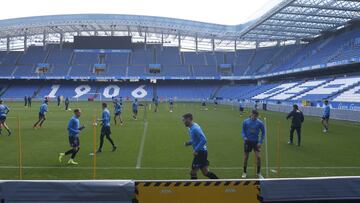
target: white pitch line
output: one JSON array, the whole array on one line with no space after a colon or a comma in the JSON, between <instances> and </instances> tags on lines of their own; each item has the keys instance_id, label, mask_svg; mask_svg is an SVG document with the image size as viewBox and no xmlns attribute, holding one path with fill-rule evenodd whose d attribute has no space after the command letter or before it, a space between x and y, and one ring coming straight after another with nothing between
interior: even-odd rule
<instances>
[{"instance_id":1,"label":"white pitch line","mask_svg":"<svg viewBox=\"0 0 360 203\"><path fill-rule=\"evenodd\" d=\"M141 140L138 156L137 158L136 169L140 169L141 167L141 163L142 161L144 148L146 136L147 134L148 123L146 120L144 124L144 129L143 134Z\"/></svg>"},{"instance_id":2,"label":"white pitch line","mask_svg":"<svg viewBox=\"0 0 360 203\"><path fill-rule=\"evenodd\" d=\"M137 169L146 170L189 170L189 168L183 167L144 167L140 168L134 167L115 167L117 166L111 167L97 167L97 169L102 170L133 170ZM26 169L54 169L85 170L90 170L94 168L90 167L74 166L69 166L63 165L65 166L24 166L21 168ZM281 169L290 170L299 170L297 169L306 170L319 170L334 169L338 170L349 169L360 169L360 166L356 166L354 167L281 167ZM244 168L240 167L213 167L210 169L219 170L240 170ZM13 166L7 165L9 166L2 165L4 166L0 166L0 169L17 169L20 167L18 166ZM269 167L269 169L273 169L277 167ZM255 167L248 167L250 169Z\"/></svg>"}]
</instances>

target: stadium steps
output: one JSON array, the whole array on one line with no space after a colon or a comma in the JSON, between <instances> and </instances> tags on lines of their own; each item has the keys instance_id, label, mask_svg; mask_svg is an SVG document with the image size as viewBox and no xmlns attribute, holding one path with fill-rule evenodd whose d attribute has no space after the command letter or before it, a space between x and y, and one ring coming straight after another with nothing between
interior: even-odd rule
<instances>
[{"instance_id":1,"label":"stadium steps","mask_svg":"<svg viewBox=\"0 0 360 203\"><path fill-rule=\"evenodd\" d=\"M0 90L0 99L4 93L8 90L9 86L10 85L4 85Z\"/></svg>"},{"instance_id":2,"label":"stadium steps","mask_svg":"<svg viewBox=\"0 0 360 203\"><path fill-rule=\"evenodd\" d=\"M189 65L190 76L195 76L194 73L193 65Z\"/></svg>"},{"instance_id":3,"label":"stadium steps","mask_svg":"<svg viewBox=\"0 0 360 203\"><path fill-rule=\"evenodd\" d=\"M213 91L210 96L211 99L216 98L218 94L218 93L222 88L222 86L217 86Z\"/></svg>"},{"instance_id":4,"label":"stadium steps","mask_svg":"<svg viewBox=\"0 0 360 203\"><path fill-rule=\"evenodd\" d=\"M182 52L180 52L180 57L181 65L184 65L185 64L185 60L184 53Z\"/></svg>"},{"instance_id":5,"label":"stadium steps","mask_svg":"<svg viewBox=\"0 0 360 203\"><path fill-rule=\"evenodd\" d=\"M269 72L273 72L276 71L277 68L282 65L286 63L294 57L298 55L298 53L304 49L304 47L302 46L297 46L296 49L295 49L289 53L285 53L278 56L282 58L283 59L281 59L276 63L272 63L272 67L269 70ZM273 62L275 59L274 57ZM284 50L286 50L285 48Z\"/></svg>"},{"instance_id":6,"label":"stadium steps","mask_svg":"<svg viewBox=\"0 0 360 203\"><path fill-rule=\"evenodd\" d=\"M249 59L247 63L247 67L243 74L244 76L247 75L247 74L251 67L251 65L256 55L256 49L255 49L249 58Z\"/></svg>"},{"instance_id":7,"label":"stadium steps","mask_svg":"<svg viewBox=\"0 0 360 203\"><path fill-rule=\"evenodd\" d=\"M70 58L68 62L68 64L73 64L73 62L75 58L75 52L72 52Z\"/></svg>"},{"instance_id":8,"label":"stadium steps","mask_svg":"<svg viewBox=\"0 0 360 203\"><path fill-rule=\"evenodd\" d=\"M33 92L32 97L35 98L36 98L44 87L46 85L41 85Z\"/></svg>"},{"instance_id":9,"label":"stadium steps","mask_svg":"<svg viewBox=\"0 0 360 203\"><path fill-rule=\"evenodd\" d=\"M279 46L279 48L277 52L275 52L275 54L269 59L267 63L272 64L274 60L278 58L278 57L283 55L284 50L286 50L285 47L286 46Z\"/></svg>"},{"instance_id":10,"label":"stadium steps","mask_svg":"<svg viewBox=\"0 0 360 203\"><path fill-rule=\"evenodd\" d=\"M11 77L14 77L16 70L17 72L18 66L15 66L14 69L11 74Z\"/></svg>"},{"instance_id":11,"label":"stadium steps","mask_svg":"<svg viewBox=\"0 0 360 203\"><path fill-rule=\"evenodd\" d=\"M300 60L300 62L293 66L296 67L303 67L305 66L305 62L306 62L314 56L319 53L323 51L321 50L334 39L334 36L332 36L330 37L322 42L322 43L315 47L313 48L315 49L309 50L311 51L307 53L309 54L305 54L305 57Z\"/></svg>"},{"instance_id":12,"label":"stadium steps","mask_svg":"<svg viewBox=\"0 0 360 203\"><path fill-rule=\"evenodd\" d=\"M267 100L272 97L276 96L292 88L297 87L297 86L302 84L306 82L304 81L299 81L298 84L295 85L287 88L285 88L278 92L275 93L277 94L270 95L261 99L262 100ZM253 98L266 92L276 88L279 86L280 86L280 84L276 86L275 87L262 92L258 94L253 96ZM295 82L290 82L290 81L287 83L297 83Z\"/></svg>"},{"instance_id":13,"label":"stadium steps","mask_svg":"<svg viewBox=\"0 0 360 203\"><path fill-rule=\"evenodd\" d=\"M70 76L70 74L72 70L72 66L71 65L68 69L67 74L66 72L66 76Z\"/></svg>"},{"instance_id":14,"label":"stadium steps","mask_svg":"<svg viewBox=\"0 0 360 203\"><path fill-rule=\"evenodd\" d=\"M25 53L27 52L23 52L19 54L18 54L15 61L15 65L19 65L19 61L20 61L24 53Z\"/></svg>"},{"instance_id":15,"label":"stadium steps","mask_svg":"<svg viewBox=\"0 0 360 203\"><path fill-rule=\"evenodd\" d=\"M43 63L47 63L49 57L53 49L53 46L47 46L48 48L47 47L47 52L43 61Z\"/></svg>"}]
</instances>

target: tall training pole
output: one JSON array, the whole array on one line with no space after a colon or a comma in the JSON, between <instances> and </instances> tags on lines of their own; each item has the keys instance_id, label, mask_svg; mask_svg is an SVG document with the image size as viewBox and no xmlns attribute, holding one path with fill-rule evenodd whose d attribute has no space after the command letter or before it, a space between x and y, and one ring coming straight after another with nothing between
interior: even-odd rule
<instances>
[{"instance_id":1,"label":"tall training pole","mask_svg":"<svg viewBox=\"0 0 360 203\"><path fill-rule=\"evenodd\" d=\"M268 135L270 135L266 132L268 132L267 129L267 119L268 118L264 117L265 129L266 134L265 139L265 154L266 170L266 177L269 178L269 173L270 175L269 170L270 170L269 167L268 152Z\"/></svg>"},{"instance_id":2,"label":"tall training pole","mask_svg":"<svg viewBox=\"0 0 360 203\"><path fill-rule=\"evenodd\" d=\"M17 125L18 131L17 135L18 141L18 157L19 173L19 179L22 180L23 178L23 174L22 167L23 169L22 162L22 144L20 128L20 117L18 114L17 119Z\"/></svg>"},{"instance_id":3,"label":"tall training pole","mask_svg":"<svg viewBox=\"0 0 360 203\"><path fill-rule=\"evenodd\" d=\"M97 115L94 115L93 120L93 179L96 180L96 155L97 157L96 150L97 145L96 143L97 139L96 135L97 133L96 116Z\"/></svg>"}]
</instances>

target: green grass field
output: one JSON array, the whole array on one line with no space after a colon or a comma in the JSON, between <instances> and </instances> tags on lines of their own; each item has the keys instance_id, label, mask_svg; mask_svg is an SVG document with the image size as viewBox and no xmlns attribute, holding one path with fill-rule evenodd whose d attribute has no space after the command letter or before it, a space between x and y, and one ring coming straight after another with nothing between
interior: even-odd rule
<instances>
[{"instance_id":1,"label":"green grass field","mask_svg":"<svg viewBox=\"0 0 360 203\"><path fill-rule=\"evenodd\" d=\"M249 114L249 110L241 117L237 109L230 106L221 106L215 111L211 105L208 111L201 111L199 103L175 103L175 112L169 113L167 104L161 104L158 112L154 113L151 109L146 112L146 122L143 118L145 114L144 108L140 109L138 121L131 119L130 103L125 103L123 117L125 121L124 126L116 126L112 123L112 136L118 147L117 152L110 152L111 148L110 144L105 142L103 152L97 156L97 162L96 179L188 179L192 158L192 149L184 147L183 143L188 140L187 130L181 122L181 115L187 112L193 112L195 121L201 125L208 139L208 144L210 167L220 178L240 178L242 171L243 142L240 135L242 120ZM22 147L23 179L93 179L93 157L88 155L93 149L93 129L92 122L94 115L100 116L102 105L98 102L72 102L71 109L81 107L82 113L81 121L87 128L81 133L81 149L77 156L78 166L67 166L67 159L61 165L58 161L58 153L69 149L67 132L66 130L68 121L72 115L71 111L67 112L53 103L49 104L49 112L43 128L35 130L31 127L37 119L39 103L34 103L31 109L24 107L22 103L6 103L11 109L7 123L13 130L13 136L8 137L4 131L0 139L0 179L19 179L19 148L18 141L17 116L20 116L20 124ZM303 128L303 147L291 146L287 145L290 121L285 120L285 114L272 112L261 112L260 116L267 119L269 177L343 176L360 175L360 152L359 148L360 138L360 124L342 121L331 121L330 132L326 134L322 133L320 119L315 117L305 117L305 122ZM255 176L253 155L249 165L248 174L250 178ZM262 149L262 174L266 176L265 161L265 145ZM110 111L114 110L110 103ZM276 171L280 166L280 174ZM97 137L100 130L98 126Z\"/></svg>"}]
</instances>

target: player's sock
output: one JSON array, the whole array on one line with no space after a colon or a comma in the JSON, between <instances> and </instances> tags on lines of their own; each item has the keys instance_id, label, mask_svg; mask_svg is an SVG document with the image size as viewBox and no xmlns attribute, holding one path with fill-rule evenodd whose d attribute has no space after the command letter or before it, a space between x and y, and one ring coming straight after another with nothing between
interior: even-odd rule
<instances>
[{"instance_id":1,"label":"player's sock","mask_svg":"<svg viewBox=\"0 0 360 203\"><path fill-rule=\"evenodd\" d=\"M72 154L73 153L73 149L69 150L63 154L67 155Z\"/></svg>"},{"instance_id":2,"label":"player's sock","mask_svg":"<svg viewBox=\"0 0 360 203\"><path fill-rule=\"evenodd\" d=\"M261 172L261 167L259 166L257 166L257 174L260 174Z\"/></svg>"},{"instance_id":3,"label":"player's sock","mask_svg":"<svg viewBox=\"0 0 360 203\"><path fill-rule=\"evenodd\" d=\"M247 167L245 165L243 168L243 172L246 173L247 173Z\"/></svg>"},{"instance_id":4,"label":"player's sock","mask_svg":"<svg viewBox=\"0 0 360 203\"><path fill-rule=\"evenodd\" d=\"M197 176L195 175L191 175L191 179L194 180L198 179L197 178Z\"/></svg>"},{"instance_id":5,"label":"player's sock","mask_svg":"<svg viewBox=\"0 0 360 203\"><path fill-rule=\"evenodd\" d=\"M10 129L7 129L8 135L9 136L11 136L12 133Z\"/></svg>"},{"instance_id":6,"label":"player's sock","mask_svg":"<svg viewBox=\"0 0 360 203\"><path fill-rule=\"evenodd\" d=\"M77 150L73 150L73 152L71 156L71 159L74 159L79 150L79 147Z\"/></svg>"},{"instance_id":7,"label":"player's sock","mask_svg":"<svg viewBox=\"0 0 360 203\"><path fill-rule=\"evenodd\" d=\"M209 171L206 175L206 177L210 178L211 179L219 179L214 173Z\"/></svg>"},{"instance_id":8,"label":"player's sock","mask_svg":"<svg viewBox=\"0 0 360 203\"><path fill-rule=\"evenodd\" d=\"M112 139L110 138L112 137L107 137L107 140L112 144L113 148L115 147L116 148L114 143Z\"/></svg>"}]
</instances>

